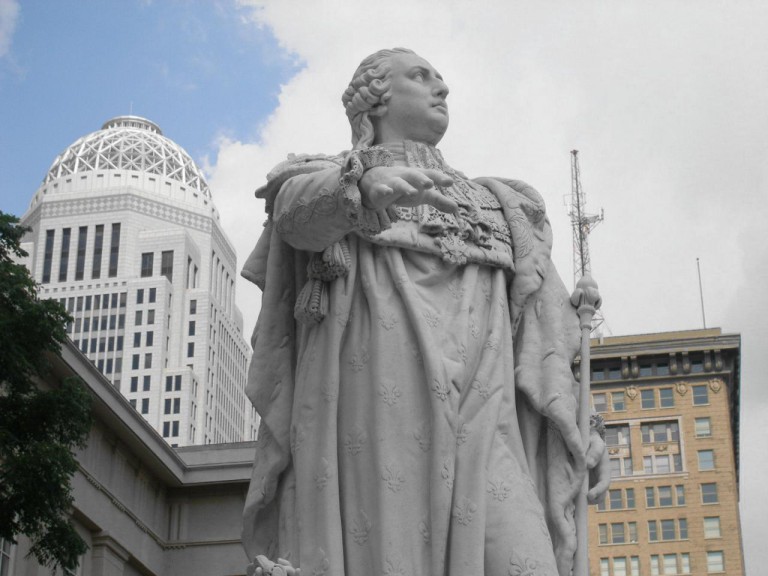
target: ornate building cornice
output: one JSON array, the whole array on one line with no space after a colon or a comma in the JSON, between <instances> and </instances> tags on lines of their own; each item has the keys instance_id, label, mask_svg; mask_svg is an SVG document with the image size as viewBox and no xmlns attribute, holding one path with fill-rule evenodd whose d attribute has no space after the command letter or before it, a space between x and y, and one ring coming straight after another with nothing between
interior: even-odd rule
<instances>
[{"instance_id":1,"label":"ornate building cornice","mask_svg":"<svg viewBox=\"0 0 768 576\"><path fill-rule=\"evenodd\" d=\"M80 216L87 214L103 213L128 210L159 219L163 221L206 232L211 232L213 218L161 202L146 198L135 194L123 192L119 194L78 199L48 201L41 204L41 218L53 217Z\"/></svg>"}]
</instances>

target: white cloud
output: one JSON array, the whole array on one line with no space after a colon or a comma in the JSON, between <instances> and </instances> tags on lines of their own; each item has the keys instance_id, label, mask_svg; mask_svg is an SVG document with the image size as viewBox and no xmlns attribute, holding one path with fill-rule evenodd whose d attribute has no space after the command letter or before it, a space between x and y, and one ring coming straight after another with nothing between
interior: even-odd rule
<instances>
[{"instance_id":1,"label":"white cloud","mask_svg":"<svg viewBox=\"0 0 768 576\"><path fill-rule=\"evenodd\" d=\"M571 284L571 231L562 199L570 193L569 150L580 149L582 180L592 212L604 207L606 218L591 238L593 272L601 287L607 324L618 334L701 327L696 258L700 257L708 325L743 334L742 388L743 394L742 506L748 570L768 563L763 518L768 517L768 501L759 497L759 485L768 470L764 448L752 444L761 429L757 407L768 407L768 389L760 386L762 369L759 363L768 344L768 303L764 295L768 279L768 254L763 247L768 210L764 191L768 182L768 111L763 100L768 91L768 37L762 30L768 11L764 4L704 2L696 4L628 2L622 3L415 2L357 3L329 0L315 2L244 2L254 23L270 28L283 47L307 65L282 88L278 107L260 132L259 142L221 141L210 181L225 224L243 261L256 241L263 208L251 195L270 168L289 152L336 152L349 146L349 131L339 98L360 59L378 48L397 46L412 47L440 70L451 88L451 127L441 147L448 161L469 175L504 175L527 180L545 195L556 236L555 260L567 284ZM244 292L242 283L238 288L249 332L258 310L257 291Z\"/></svg>"},{"instance_id":2,"label":"white cloud","mask_svg":"<svg viewBox=\"0 0 768 576\"><path fill-rule=\"evenodd\" d=\"M0 0L0 58L4 57L9 53L13 36L16 26L20 9L19 4L16 0Z\"/></svg>"}]
</instances>

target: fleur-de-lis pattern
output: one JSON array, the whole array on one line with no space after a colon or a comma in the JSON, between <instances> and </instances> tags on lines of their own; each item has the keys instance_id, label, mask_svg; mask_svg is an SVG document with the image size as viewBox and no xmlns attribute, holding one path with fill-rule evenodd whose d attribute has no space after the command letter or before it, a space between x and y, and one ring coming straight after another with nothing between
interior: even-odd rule
<instances>
[{"instance_id":1,"label":"fleur-de-lis pattern","mask_svg":"<svg viewBox=\"0 0 768 576\"><path fill-rule=\"evenodd\" d=\"M392 492L396 493L400 491L405 481L403 474L395 463L386 465L385 465L382 474L382 478L386 484L387 488Z\"/></svg>"},{"instance_id":2,"label":"fleur-de-lis pattern","mask_svg":"<svg viewBox=\"0 0 768 576\"><path fill-rule=\"evenodd\" d=\"M333 573L409 576L420 574L483 574L485 530L505 530L493 537L510 544L497 552L493 574L512 576L555 576L553 557L540 561L539 550L551 550L543 514L527 476L501 436L517 436L509 387L514 385L508 270L469 263L465 265L428 253L428 240L421 251L393 248L377 237L348 236L352 267L349 276L328 283L328 314L323 322L296 328L295 387L289 388L290 376L284 376L278 401L293 393L288 432L259 440L259 451L290 447L292 456L286 476L296 480L279 488L280 475L258 475L267 497L289 499L296 507L285 521L290 538L279 541L280 554L292 553L291 561L310 576L329 576ZM421 208L415 207L405 224L417 227L425 222ZM525 558L510 557L511 551L524 551Z\"/></svg>"},{"instance_id":3,"label":"fleur-de-lis pattern","mask_svg":"<svg viewBox=\"0 0 768 576\"><path fill-rule=\"evenodd\" d=\"M468 498L462 496L454 507L453 514L459 524L463 526L469 526L473 521L475 513L477 510L477 504L472 501Z\"/></svg>"},{"instance_id":4,"label":"fleur-de-lis pattern","mask_svg":"<svg viewBox=\"0 0 768 576\"><path fill-rule=\"evenodd\" d=\"M370 531L373 525L368 515L361 509L359 513L352 521L349 530L355 543L361 546L367 543Z\"/></svg>"},{"instance_id":5,"label":"fleur-de-lis pattern","mask_svg":"<svg viewBox=\"0 0 768 576\"><path fill-rule=\"evenodd\" d=\"M385 384L386 383L381 384L379 394L384 402L388 406L394 406L402 395L400 388L395 383Z\"/></svg>"}]
</instances>

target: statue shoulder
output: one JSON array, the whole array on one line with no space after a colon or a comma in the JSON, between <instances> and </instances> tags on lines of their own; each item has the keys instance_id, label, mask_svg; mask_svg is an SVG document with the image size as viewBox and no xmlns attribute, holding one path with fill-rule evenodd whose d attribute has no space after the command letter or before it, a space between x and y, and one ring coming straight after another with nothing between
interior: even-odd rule
<instances>
[{"instance_id":1,"label":"statue shoulder","mask_svg":"<svg viewBox=\"0 0 768 576\"><path fill-rule=\"evenodd\" d=\"M343 152L336 155L312 154L289 154L287 159L274 167L267 175L267 182L255 191L255 196L266 200L267 212L271 213L272 206L276 195L283 183L295 176L335 168L342 169L347 153Z\"/></svg>"},{"instance_id":2,"label":"statue shoulder","mask_svg":"<svg viewBox=\"0 0 768 576\"><path fill-rule=\"evenodd\" d=\"M546 207L542 196L535 188L521 180L496 177L482 177L472 180L475 182L491 190L506 209L521 210L531 221L538 222L546 215Z\"/></svg>"}]
</instances>

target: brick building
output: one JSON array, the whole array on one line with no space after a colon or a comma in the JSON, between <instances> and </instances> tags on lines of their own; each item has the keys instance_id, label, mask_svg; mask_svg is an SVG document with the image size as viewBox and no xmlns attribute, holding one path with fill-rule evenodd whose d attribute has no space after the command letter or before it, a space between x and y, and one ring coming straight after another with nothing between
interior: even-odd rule
<instances>
[{"instance_id":1,"label":"brick building","mask_svg":"<svg viewBox=\"0 0 768 576\"><path fill-rule=\"evenodd\" d=\"M592 343L592 400L594 408L604 416L612 477L611 488L604 502L590 508L590 573L596 576L649 576L677 574L711 574L744 575L744 567L739 511L739 387L740 335L722 333L720 328L607 338Z\"/></svg>"}]
</instances>

